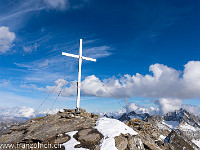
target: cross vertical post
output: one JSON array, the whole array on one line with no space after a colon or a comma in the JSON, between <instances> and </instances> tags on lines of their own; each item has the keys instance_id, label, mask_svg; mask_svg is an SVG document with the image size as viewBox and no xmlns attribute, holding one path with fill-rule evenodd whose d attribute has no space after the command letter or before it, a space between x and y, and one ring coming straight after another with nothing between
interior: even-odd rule
<instances>
[{"instance_id":1,"label":"cross vertical post","mask_svg":"<svg viewBox=\"0 0 200 150\"><path fill-rule=\"evenodd\" d=\"M91 61L96 62L96 59L91 58L82 56L82 39L80 39L79 51L79 55L70 54L68 53L62 52L62 56L63 55L71 57L77 58L79 59L78 70L78 75L77 90L77 98L76 107L76 111L78 114L80 107L80 100L81 84L81 71L82 63L82 59Z\"/></svg>"},{"instance_id":2,"label":"cross vertical post","mask_svg":"<svg viewBox=\"0 0 200 150\"><path fill-rule=\"evenodd\" d=\"M77 90L77 101L76 108L77 112L79 112L80 104L80 94L81 80L81 74L82 60L82 39L80 39L79 54L79 60L78 71L78 75Z\"/></svg>"}]
</instances>

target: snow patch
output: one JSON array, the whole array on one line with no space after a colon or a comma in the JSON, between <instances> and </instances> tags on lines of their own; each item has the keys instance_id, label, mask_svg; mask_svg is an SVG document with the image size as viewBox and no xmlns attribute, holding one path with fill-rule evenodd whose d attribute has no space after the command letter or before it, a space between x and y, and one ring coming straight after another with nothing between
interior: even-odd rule
<instances>
[{"instance_id":1,"label":"snow patch","mask_svg":"<svg viewBox=\"0 0 200 150\"><path fill-rule=\"evenodd\" d=\"M100 144L101 150L117 150L117 148L115 146L115 142L114 137L119 136L121 134L126 134L137 135L138 133L133 130L133 129L126 125L122 122L118 120L104 117L103 118L99 118L99 119L96 124L96 127L95 127L99 132L103 134L104 138L101 145Z\"/></svg>"},{"instance_id":2,"label":"snow patch","mask_svg":"<svg viewBox=\"0 0 200 150\"><path fill-rule=\"evenodd\" d=\"M74 140L73 135L74 135L79 131L72 131L65 134L69 135L71 138L71 139L65 143L61 144L65 147L65 150L87 150L89 149L81 148L74 148L75 144L76 145L81 143L79 142L75 139Z\"/></svg>"},{"instance_id":3,"label":"snow patch","mask_svg":"<svg viewBox=\"0 0 200 150\"><path fill-rule=\"evenodd\" d=\"M192 142L198 146L200 149L200 140L197 140L193 139Z\"/></svg>"},{"instance_id":4,"label":"snow patch","mask_svg":"<svg viewBox=\"0 0 200 150\"><path fill-rule=\"evenodd\" d=\"M66 112L65 111L64 109L62 109L58 111L62 112Z\"/></svg>"},{"instance_id":5,"label":"snow patch","mask_svg":"<svg viewBox=\"0 0 200 150\"><path fill-rule=\"evenodd\" d=\"M162 141L165 141L163 140L167 137L166 136L162 135L160 135L158 139Z\"/></svg>"},{"instance_id":6,"label":"snow patch","mask_svg":"<svg viewBox=\"0 0 200 150\"><path fill-rule=\"evenodd\" d=\"M179 122L175 121L163 121L162 123L166 125L172 129L175 129L179 124Z\"/></svg>"},{"instance_id":7,"label":"snow patch","mask_svg":"<svg viewBox=\"0 0 200 150\"><path fill-rule=\"evenodd\" d=\"M184 131L190 130L195 131L199 130L198 129L186 123L187 124L181 125L180 124L180 129Z\"/></svg>"},{"instance_id":8,"label":"snow patch","mask_svg":"<svg viewBox=\"0 0 200 150\"><path fill-rule=\"evenodd\" d=\"M163 130L167 130L171 131L171 128L165 124L162 123L162 122L158 122L156 123L158 128Z\"/></svg>"}]
</instances>

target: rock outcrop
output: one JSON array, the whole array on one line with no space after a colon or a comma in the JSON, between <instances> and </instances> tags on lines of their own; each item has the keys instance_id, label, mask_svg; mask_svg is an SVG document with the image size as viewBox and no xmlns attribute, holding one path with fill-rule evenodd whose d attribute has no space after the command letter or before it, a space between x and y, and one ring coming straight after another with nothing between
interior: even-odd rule
<instances>
[{"instance_id":1,"label":"rock outcrop","mask_svg":"<svg viewBox=\"0 0 200 150\"><path fill-rule=\"evenodd\" d=\"M102 137L102 135L97 131L93 130L93 128L99 116L91 113L87 113L85 110L81 109L79 114L75 113L75 110L71 109L65 109L64 112L60 112L60 110L57 114L53 115L47 115L43 117L38 117L27 121L22 125L15 125L10 128L10 130L6 131L0 133L0 142L3 144L10 143L17 144L15 143L21 144L25 143L32 144L40 142L41 143L52 143L50 144L59 143L64 143L66 142L71 138L64 133L66 133L72 131L79 131L81 132L76 135L77 139L81 141L83 144L81 145L88 145L93 144L95 145ZM83 136L88 137L84 139ZM91 147L90 145L88 148Z\"/></svg>"},{"instance_id":2,"label":"rock outcrop","mask_svg":"<svg viewBox=\"0 0 200 150\"><path fill-rule=\"evenodd\" d=\"M185 150L183 149L188 150L194 150L194 147L185 139L177 134L175 131L172 131L166 138L164 142L167 143L168 143L168 148L171 150Z\"/></svg>"},{"instance_id":3,"label":"rock outcrop","mask_svg":"<svg viewBox=\"0 0 200 150\"><path fill-rule=\"evenodd\" d=\"M123 121L129 126L135 130L138 134L137 136L139 140L141 140L143 145L141 149L150 149L154 150L158 149L167 150L180 150L184 149L188 150L195 149L195 150L200 149L193 141L192 143L193 140L200 141L200 127L199 129L200 122L200 118L191 113L190 113L185 110L182 109L175 111L162 116L156 115L158 116L152 116L145 114L138 114L134 112L126 113L128 114L124 114L118 119L122 121ZM134 149L136 149L135 146Z\"/></svg>"}]
</instances>

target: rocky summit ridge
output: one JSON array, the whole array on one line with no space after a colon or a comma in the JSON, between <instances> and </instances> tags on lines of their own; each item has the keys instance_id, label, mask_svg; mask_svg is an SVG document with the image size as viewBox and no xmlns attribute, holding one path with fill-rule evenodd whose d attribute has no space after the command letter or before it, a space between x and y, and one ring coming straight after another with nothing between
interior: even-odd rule
<instances>
[{"instance_id":1,"label":"rocky summit ridge","mask_svg":"<svg viewBox=\"0 0 200 150\"><path fill-rule=\"evenodd\" d=\"M152 116L146 113L144 114L138 114L133 111L128 113L124 113L121 117L117 118L126 125L130 127L133 131L138 133L133 135L123 133L119 135L114 137L114 145L117 149L122 150L191 150L199 150L200 132L200 118L189 112L185 110L181 109L176 111L168 113L163 116ZM31 119L20 125L15 125L11 126L8 130L0 132L0 143L6 144L11 143L13 144L18 143L22 144L47 143L47 142L52 144L59 143L70 143L74 138L77 142L72 148L79 149L77 148L82 148L94 150L100 150L103 146L104 142L110 138L95 128L100 117L95 114L86 112L84 109L80 109L80 113L77 114L74 109L65 109L62 111L60 111L53 115L47 115L43 117L38 117ZM58 149L64 149L67 148L63 146ZM73 132L73 135L69 135ZM106 130L109 132L109 129ZM102 124L106 124L106 122Z\"/></svg>"}]
</instances>

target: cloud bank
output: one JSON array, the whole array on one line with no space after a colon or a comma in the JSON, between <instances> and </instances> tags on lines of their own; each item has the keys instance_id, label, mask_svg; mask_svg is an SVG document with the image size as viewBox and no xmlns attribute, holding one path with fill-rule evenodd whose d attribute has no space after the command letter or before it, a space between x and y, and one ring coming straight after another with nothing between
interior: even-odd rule
<instances>
[{"instance_id":1,"label":"cloud bank","mask_svg":"<svg viewBox=\"0 0 200 150\"><path fill-rule=\"evenodd\" d=\"M16 117L23 117L30 118L38 116L43 116L47 114L54 114L61 110L57 108L52 110L48 109L42 110L38 112L35 112L35 109L30 107L0 107L0 114L1 116Z\"/></svg>"},{"instance_id":2,"label":"cloud bank","mask_svg":"<svg viewBox=\"0 0 200 150\"><path fill-rule=\"evenodd\" d=\"M183 104L183 100L177 99L170 99L162 98L153 102L159 107L160 114L165 114L169 112L171 112L175 110L180 110L178 109L182 108L186 110L199 116L200 116L200 107L198 106L193 105Z\"/></svg>"},{"instance_id":3,"label":"cloud bank","mask_svg":"<svg viewBox=\"0 0 200 150\"><path fill-rule=\"evenodd\" d=\"M200 98L200 61L190 61L183 67L185 67L183 71L176 70L165 65L161 64L154 64L149 67L150 74L142 75L138 73L132 76L127 74L118 79L114 77L107 79L101 80L94 75L86 77L82 82L81 88L82 94L87 96L106 97L112 97L113 94L117 98L145 97L146 98L162 98L181 99L196 98ZM46 86L46 90L50 91L54 88L59 84L63 84L65 82L69 84L63 89L62 96L73 96L76 92L76 81L66 81L64 79L60 79L55 82L55 86ZM62 86L59 85L56 92L60 91ZM62 83L58 81L63 80Z\"/></svg>"},{"instance_id":4,"label":"cloud bank","mask_svg":"<svg viewBox=\"0 0 200 150\"><path fill-rule=\"evenodd\" d=\"M149 113L151 115L164 115L168 113L169 112L173 112L182 108L198 116L200 116L200 106L194 105L183 104L183 100L177 99L170 99L162 98L157 100L155 100L151 102L155 104L155 106L145 107L135 103L130 103L126 102L126 104L124 108L120 110L114 111L115 112L100 113L101 117L102 116L105 114L107 114L109 116L113 116L117 118L119 118L122 114L131 112L133 111L139 114L145 113Z\"/></svg>"},{"instance_id":5,"label":"cloud bank","mask_svg":"<svg viewBox=\"0 0 200 150\"><path fill-rule=\"evenodd\" d=\"M125 107L126 111L126 113L128 113L132 111L135 111L137 113L148 113L152 115L155 115L160 114L164 115L169 112L174 112L172 111L178 110L182 108L196 115L200 116L200 106L194 105L183 104L183 100L179 99L173 99L161 98L157 100L153 100L152 103L153 103L158 107L150 107L146 108L141 106L134 103L127 103Z\"/></svg>"}]
</instances>

